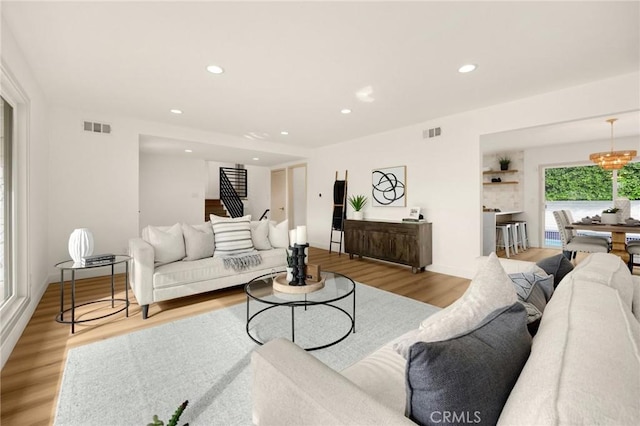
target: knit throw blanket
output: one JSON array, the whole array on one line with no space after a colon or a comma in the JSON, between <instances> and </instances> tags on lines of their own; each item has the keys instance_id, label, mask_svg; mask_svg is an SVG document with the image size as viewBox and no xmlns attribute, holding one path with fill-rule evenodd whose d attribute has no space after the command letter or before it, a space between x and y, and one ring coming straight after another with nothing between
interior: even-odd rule
<instances>
[{"instance_id":1,"label":"knit throw blanket","mask_svg":"<svg viewBox=\"0 0 640 426\"><path fill-rule=\"evenodd\" d=\"M226 269L233 268L233 270L237 272L241 272L246 270L252 267L260 265L262 263L262 259L260 254L254 251L254 252L245 253L234 256L227 256L223 258L224 266Z\"/></svg>"}]
</instances>

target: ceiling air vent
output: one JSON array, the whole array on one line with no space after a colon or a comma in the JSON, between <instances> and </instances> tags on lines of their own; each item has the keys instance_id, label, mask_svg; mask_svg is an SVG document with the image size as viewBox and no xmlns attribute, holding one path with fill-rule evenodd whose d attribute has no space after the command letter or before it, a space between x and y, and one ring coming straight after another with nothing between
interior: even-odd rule
<instances>
[{"instance_id":1,"label":"ceiling air vent","mask_svg":"<svg viewBox=\"0 0 640 426\"><path fill-rule=\"evenodd\" d=\"M85 131L96 133L101 133L110 134L111 132L111 125L109 124L100 123L96 122L84 121L83 123L83 127Z\"/></svg>"},{"instance_id":2,"label":"ceiling air vent","mask_svg":"<svg viewBox=\"0 0 640 426\"><path fill-rule=\"evenodd\" d=\"M423 130L423 137L424 139L436 137L441 135L441 128L439 127L435 127L437 128L432 128L427 130Z\"/></svg>"}]
</instances>

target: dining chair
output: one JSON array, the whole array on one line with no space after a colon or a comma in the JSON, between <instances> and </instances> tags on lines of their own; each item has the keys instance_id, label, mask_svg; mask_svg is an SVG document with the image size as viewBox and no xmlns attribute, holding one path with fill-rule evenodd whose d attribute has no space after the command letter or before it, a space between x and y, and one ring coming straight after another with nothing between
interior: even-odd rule
<instances>
[{"instance_id":1,"label":"dining chair","mask_svg":"<svg viewBox=\"0 0 640 426\"><path fill-rule=\"evenodd\" d=\"M629 253L629 257L628 266L630 271L633 272L633 269L634 265L640 266L640 263L634 263L634 255L640 255L640 240L635 240L633 241L629 241L626 246L627 252Z\"/></svg>"},{"instance_id":2,"label":"dining chair","mask_svg":"<svg viewBox=\"0 0 640 426\"><path fill-rule=\"evenodd\" d=\"M609 251L611 248L611 242L609 237L604 236L584 235L580 235L577 230L573 229L568 230L570 231L571 235L575 237L575 236L595 238L599 239L605 242L609 245ZM574 223L574 219L572 214L570 210L561 210L565 216L565 219L568 225Z\"/></svg>"},{"instance_id":3,"label":"dining chair","mask_svg":"<svg viewBox=\"0 0 640 426\"><path fill-rule=\"evenodd\" d=\"M576 256L577 252L593 253L598 252L607 253L609 250L609 242L601 237L574 235L573 230L567 229L566 226L570 225L569 216L561 210L559 211L554 211L553 214L557 224L562 243L563 254L570 260L574 260Z\"/></svg>"}]
</instances>

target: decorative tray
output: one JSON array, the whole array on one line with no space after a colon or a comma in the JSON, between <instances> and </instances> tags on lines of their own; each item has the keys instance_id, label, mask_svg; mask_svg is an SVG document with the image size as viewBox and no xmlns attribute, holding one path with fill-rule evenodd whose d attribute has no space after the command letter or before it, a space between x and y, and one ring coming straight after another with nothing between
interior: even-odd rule
<instances>
[{"instance_id":1,"label":"decorative tray","mask_svg":"<svg viewBox=\"0 0 640 426\"><path fill-rule=\"evenodd\" d=\"M301 294L310 293L324 288L325 280L324 276L320 281L314 281L306 280L306 285L299 286L289 285L289 283L286 279L286 274L279 274L274 278L273 282L273 286L274 290L284 293L295 294Z\"/></svg>"}]
</instances>

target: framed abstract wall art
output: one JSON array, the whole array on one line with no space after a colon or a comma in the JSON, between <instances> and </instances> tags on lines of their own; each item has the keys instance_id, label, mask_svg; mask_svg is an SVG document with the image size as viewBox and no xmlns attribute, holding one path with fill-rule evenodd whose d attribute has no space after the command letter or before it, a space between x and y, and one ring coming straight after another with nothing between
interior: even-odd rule
<instances>
[{"instance_id":1,"label":"framed abstract wall art","mask_svg":"<svg viewBox=\"0 0 640 426\"><path fill-rule=\"evenodd\" d=\"M406 207L406 166L397 166L394 167L374 169L372 172L372 205L375 207L387 206Z\"/></svg>"}]
</instances>

